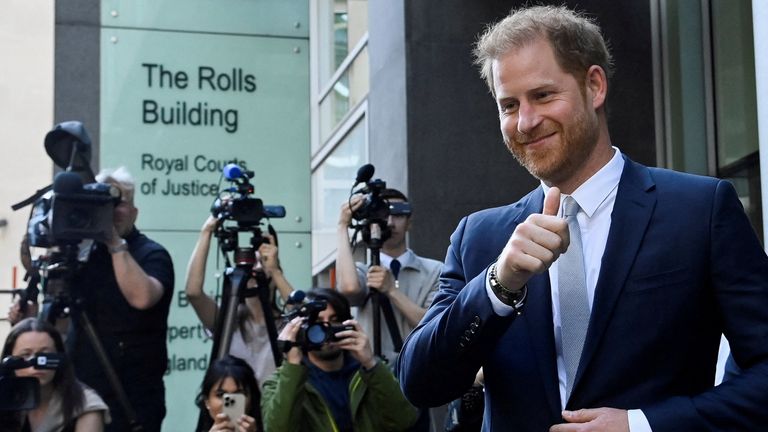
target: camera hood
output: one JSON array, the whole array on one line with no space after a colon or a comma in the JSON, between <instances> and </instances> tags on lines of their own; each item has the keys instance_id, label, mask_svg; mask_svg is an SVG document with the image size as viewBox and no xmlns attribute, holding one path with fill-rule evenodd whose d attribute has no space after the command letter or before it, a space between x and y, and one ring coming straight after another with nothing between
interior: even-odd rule
<instances>
[{"instance_id":1,"label":"camera hood","mask_svg":"<svg viewBox=\"0 0 768 432\"><path fill-rule=\"evenodd\" d=\"M90 167L91 155L91 140L82 123L78 121L68 121L57 124L45 137L44 145L47 153L56 165L63 169L70 171L85 171L93 175Z\"/></svg>"}]
</instances>

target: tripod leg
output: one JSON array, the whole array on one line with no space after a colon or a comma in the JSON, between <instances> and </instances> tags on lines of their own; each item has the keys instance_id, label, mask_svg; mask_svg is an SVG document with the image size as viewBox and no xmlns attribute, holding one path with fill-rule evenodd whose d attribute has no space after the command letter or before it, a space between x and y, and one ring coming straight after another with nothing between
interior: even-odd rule
<instances>
[{"instance_id":1,"label":"tripod leg","mask_svg":"<svg viewBox=\"0 0 768 432\"><path fill-rule=\"evenodd\" d=\"M374 332L373 342L374 354L378 357L384 359L381 346L381 327L380 304L380 294L376 289L371 289L370 298L373 317L373 334Z\"/></svg>"},{"instance_id":2,"label":"tripod leg","mask_svg":"<svg viewBox=\"0 0 768 432\"><path fill-rule=\"evenodd\" d=\"M85 311L78 308L74 308L73 313L77 314L77 318L85 331L91 345L100 363L101 363L111 387L115 392L119 404L124 411L129 422L130 429L135 432L143 431L143 427L139 423L135 412L132 407L115 371L112 366L93 326Z\"/></svg>"},{"instance_id":3,"label":"tripod leg","mask_svg":"<svg viewBox=\"0 0 768 432\"><path fill-rule=\"evenodd\" d=\"M270 289L269 287L270 281L262 271L257 274L258 293L262 309L272 352L276 367L280 367L283 357L281 352L278 347L277 342L278 333L272 311L270 305Z\"/></svg>"},{"instance_id":4,"label":"tripod leg","mask_svg":"<svg viewBox=\"0 0 768 432\"><path fill-rule=\"evenodd\" d=\"M237 311L240 300L240 293L243 292L247 283L249 273L246 273L243 269L235 267L228 270L224 280L223 295L223 299L217 319L212 350L212 359L219 359L225 357L230 351L232 336L237 322Z\"/></svg>"}]
</instances>

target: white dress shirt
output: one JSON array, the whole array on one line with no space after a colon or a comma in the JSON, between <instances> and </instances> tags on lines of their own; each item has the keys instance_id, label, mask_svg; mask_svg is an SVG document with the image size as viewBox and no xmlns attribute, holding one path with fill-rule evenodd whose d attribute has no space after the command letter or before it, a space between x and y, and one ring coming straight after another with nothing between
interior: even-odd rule
<instances>
[{"instance_id":1,"label":"white dress shirt","mask_svg":"<svg viewBox=\"0 0 768 432\"><path fill-rule=\"evenodd\" d=\"M595 291L611 223L611 216L615 202L618 186L625 162L620 151L614 147L615 152L611 160L596 173L576 189L571 195L579 205L580 209L577 216L581 234L589 305L591 311L593 303ZM561 407L566 407L566 373L562 349L558 275L558 260L549 267L552 304L553 323L557 357L557 367L560 393ZM629 420L630 432L650 432L651 430L646 418L641 410L629 410L628 414ZM486 280L486 290L492 303L494 312L502 316L507 316L514 311L512 307L505 304L497 298ZM562 217L562 202L567 195L562 194L558 214ZM545 196L550 188L542 182L542 186Z\"/></svg>"}]
</instances>

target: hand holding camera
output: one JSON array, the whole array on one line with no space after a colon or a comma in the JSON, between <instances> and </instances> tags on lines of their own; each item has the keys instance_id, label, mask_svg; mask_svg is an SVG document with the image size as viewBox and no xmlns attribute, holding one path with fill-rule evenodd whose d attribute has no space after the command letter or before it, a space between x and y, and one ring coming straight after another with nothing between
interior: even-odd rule
<instances>
[{"instance_id":1,"label":"hand holding camera","mask_svg":"<svg viewBox=\"0 0 768 432\"><path fill-rule=\"evenodd\" d=\"M336 334L337 342L331 342L337 347L349 351L354 358L357 359L366 370L372 369L376 364L376 362L369 338L362 330L359 324L356 320L347 320L342 323L345 326L351 326L352 329L341 331Z\"/></svg>"}]
</instances>

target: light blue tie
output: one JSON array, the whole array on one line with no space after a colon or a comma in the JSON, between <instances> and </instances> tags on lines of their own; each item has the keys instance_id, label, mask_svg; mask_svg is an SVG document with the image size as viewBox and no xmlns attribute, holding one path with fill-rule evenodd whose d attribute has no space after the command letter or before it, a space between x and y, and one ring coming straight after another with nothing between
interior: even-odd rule
<instances>
[{"instance_id":1,"label":"light blue tie","mask_svg":"<svg viewBox=\"0 0 768 432\"><path fill-rule=\"evenodd\" d=\"M560 256L558 261L559 299L560 307L562 348L566 372L566 401L570 396L579 364L589 322L590 314L587 292L583 253L580 229L576 215L580 208L577 202L570 196L566 196L563 203L563 214L568 224L570 235L570 244L566 252Z\"/></svg>"}]
</instances>

